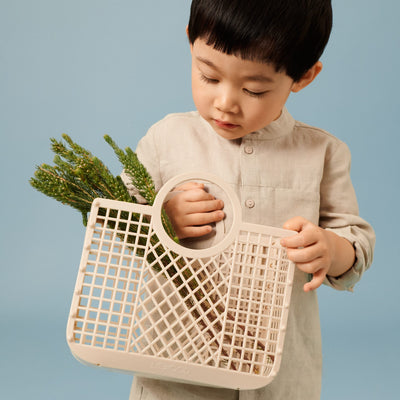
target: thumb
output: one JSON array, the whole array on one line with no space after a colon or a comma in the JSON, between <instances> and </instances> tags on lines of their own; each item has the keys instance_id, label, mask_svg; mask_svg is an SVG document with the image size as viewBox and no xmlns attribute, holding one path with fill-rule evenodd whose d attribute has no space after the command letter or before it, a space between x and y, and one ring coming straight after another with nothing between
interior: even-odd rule
<instances>
[{"instance_id":1,"label":"thumb","mask_svg":"<svg viewBox=\"0 0 400 400\"><path fill-rule=\"evenodd\" d=\"M303 228L308 222L305 218L298 216L288 220L284 223L283 228L286 229L298 232L300 232Z\"/></svg>"}]
</instances>

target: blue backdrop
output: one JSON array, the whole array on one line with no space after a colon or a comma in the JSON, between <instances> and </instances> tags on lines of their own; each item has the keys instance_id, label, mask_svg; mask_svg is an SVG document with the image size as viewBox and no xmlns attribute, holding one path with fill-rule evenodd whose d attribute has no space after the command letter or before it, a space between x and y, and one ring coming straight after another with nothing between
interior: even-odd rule
<instances>
[{"instance_id":1,"label":"blue backdrop","mask_svg":"<svg viewBox=\"0 0 400 400\"><path fill-rule=\"evenodd\" d=\"M131 377L83 366L71 356L65 340L65 328L80 255L84 231L79 214L33 190L27 183L37 164L52 161L48 138L67 133L102 159L118 174L120 167L102 137L107 132L122 146L134 147L150 125L168 113L193 109L190 88L190 57L185 33L190 1L174 0L131 1L125 0L0 0L0 80L1 184L0 397L4 399L128 399ZM400 3L396 0L375 1L367 0L335 0L334 5L335 20L332 36L323 59L325 67L317 82L289 100L288 108L296 118L328 130L348 143L353 155L352 177L358 196L361 215L372 223L377 233L376 255L373 266L366 274L353 293L336 292L325 287L319 290L324 349L323 400L398 399L396 387L399 376L399 286L400 274L397 240L399 185L399 130L396 116L399 112L400 30L398 22Z\"/></svg>"}]
</instances>

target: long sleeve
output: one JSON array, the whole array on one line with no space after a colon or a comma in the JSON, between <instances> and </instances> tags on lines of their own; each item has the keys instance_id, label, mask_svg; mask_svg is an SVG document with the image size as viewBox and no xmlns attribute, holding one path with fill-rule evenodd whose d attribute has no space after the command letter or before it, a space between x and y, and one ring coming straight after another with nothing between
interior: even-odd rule
<instances>
[{"instance_id":1,"label":"long sleeve","mask_svg":"<svg viewBox=\"0 0 400 400\"><path fill-rule=\"evenodd\" d=\"M350 176L350 170L351 158L349 148L343 143L339 141L336 147L328 148L323 176L320 189L321 194L320 211L320 226L334 232L340 236L346 238L354 247L356 255L356 260L352 268L342 275L338 277L334 277L328 276L325 283L334 288L340 290L352 290L354 286L360 279L364 271L369 268L372 262L375 239L375 235L373 229L365 220L360 217L356 197Z\"/></svg>"}]
</instances>

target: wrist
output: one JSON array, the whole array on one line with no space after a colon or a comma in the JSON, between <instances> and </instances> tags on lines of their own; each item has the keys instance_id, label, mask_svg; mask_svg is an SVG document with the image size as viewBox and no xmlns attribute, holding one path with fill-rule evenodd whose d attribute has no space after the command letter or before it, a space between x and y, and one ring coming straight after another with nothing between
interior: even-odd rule
<instances>
[{"instance_id":1,"label":"wrist","mask_svg":"<svg viewBox=\"0 0 400 400\"><path fill-rule=\"evenodd\" d=\"M328 271L327 275L334 277L338 277L346 272L354 265L355 261L355 250L352 244L346 238L342 237L331 231L325 230L330 240L333 251L332 261Z\"/></svg>"}]
</instances>

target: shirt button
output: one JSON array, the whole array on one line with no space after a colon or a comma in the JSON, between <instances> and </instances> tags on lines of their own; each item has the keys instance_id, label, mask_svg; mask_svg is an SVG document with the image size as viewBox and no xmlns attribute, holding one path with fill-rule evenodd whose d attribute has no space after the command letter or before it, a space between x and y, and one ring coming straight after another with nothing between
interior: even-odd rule
<instances>
[{"instance_id":1,"label":"shirt button","mask_svg":"<svg viewBox=\"0 0 400 400\"><path fill-rule=\"evenodd\" d=\"M245 153L248 154L252 154L254 150L252 146L246 146L244 149Z\"/></svg>"},{"instance_id":2,"label":"shirt button","mask_svg":"<svg viewBox=\"0 0 400 400\"><path fill-rule=\"evenodd\" d=\"M255 201L251 199L247 199L245 202L246 207L251 208L253 208L255 205Z\"/></svg>"}]
</instances>

